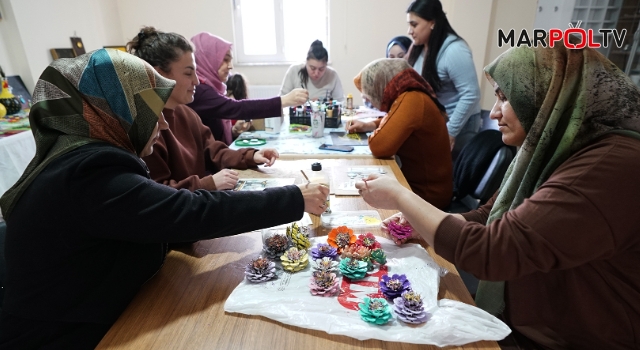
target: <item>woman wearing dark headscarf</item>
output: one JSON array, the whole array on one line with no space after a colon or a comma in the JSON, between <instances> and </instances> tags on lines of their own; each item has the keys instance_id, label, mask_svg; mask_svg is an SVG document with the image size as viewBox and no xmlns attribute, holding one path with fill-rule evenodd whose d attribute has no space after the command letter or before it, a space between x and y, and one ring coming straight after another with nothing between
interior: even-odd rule
<instances>
[{"instance_id":1,"label":"woman wearing dark headscarf","mask_svg":"<svg viewBox=\"0 0 640 350\"><path fill-rule=\"evenodd\" d=\"M411 39L405 36L397 36L392 39L387 45L386 52L386 58L404 58L408 50L412 43Z\"/></svg>"},{"instance_id":2,"label":"woman wearing dark headscarf","mask_svg":"<svg viewBox=\"0 0 640 350\"><path fill-rule=\"evenodd\" d=\"M37 146L36 155L16 184L0 198L0 204L7 223L5 250L7 273L4 302L0 319L0 348L17 349L46 348L94 348L144 283L161 268L166 254L166 243L191 241L226 236L296 220L302 216L303 209L321 213L328 189L320 187L299 188L292 186L261 192L233 193L177 190L150 180L145 163L139 158L151 153L159 131L168 128L161 112L172 91L174 83L157 74L152 67L140 59L121 51L101 49L75 58L55 60L42 74L35 88L30 120Z\"/></svg>"},{"instance_id":3,"label":"woman wearing dark headscarf","mask_svg":"<svg viewBox=\"0 0 640 350\"><path fill-rule=\"evenodd\" d=\"M404 59L378 59L365 66L354 80L356 86L366 100L371 102L374 107L388 114L383 118L368 122L354 120L347 130L351 132L373 132L369 139L369 146L374 156L384 158L396 156L402 166L401 170L415 194L439 208L445 208L451 203L453 182L451 157L448 152L448 136L446 128L446 114L443 106L439 104L431 87Z\"/></svg>"},{"instance_id":4,"label":"woman wearing dark headscarf","mask_svg":"<svg viewBox=\"0 0 640 350\"><path fill-rule=\"evenodd\" d=\"M365 200L376 207L397 208L438 254L481 279L495 282L481 282L476 297L477 305L494 314L501 313L523 342L530 342L552 349L620 349L637 348L640 337L640 229L640 217L629 210L638 209L640 186L640 91L614 64L593 49L573 49L557 46L553 48L512 48L484 69L494 86L497 99L490 116L497 120L505 143L520 148L495 196L479 210L460 215L441 212L387 179L381 178L357 184Z\"/></svg>"}]
</instances>

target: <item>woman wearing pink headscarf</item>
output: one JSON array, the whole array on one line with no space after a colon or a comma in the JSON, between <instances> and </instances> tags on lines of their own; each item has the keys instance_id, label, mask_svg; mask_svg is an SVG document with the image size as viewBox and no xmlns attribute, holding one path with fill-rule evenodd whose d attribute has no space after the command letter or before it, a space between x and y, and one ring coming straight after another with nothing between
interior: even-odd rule
<instances>
[{"instance_id":1,"label":"woman wearing pink headscarf","mask_svg":"<svg viewBox=\"0 0 640 350\"><path fill-rule=\"evenodd\" d=\"M232 128L231 119L243 120L268 118L280 116L284 107L301 105L308 100L308 92L304 89L295 89L286 95L274 97L269 99L235 100L226 97L226 87L224 83L227 79L230 71L233 67L231 49L231 43L219 37L203 31L191 38L195 48L196 73L200 81L200 85L196 89L193 102L188 104L200 117L203 123L210 128L216 140L220 140L229 145L237 135L249 127L241 123Z\"/></svg>"}]
</instances>

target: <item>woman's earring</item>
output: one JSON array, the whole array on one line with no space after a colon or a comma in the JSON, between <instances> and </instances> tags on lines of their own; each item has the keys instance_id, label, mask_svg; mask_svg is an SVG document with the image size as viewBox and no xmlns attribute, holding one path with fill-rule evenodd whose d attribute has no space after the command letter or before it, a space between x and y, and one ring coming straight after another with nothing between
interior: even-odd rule
<instances>
[{"instance_id":1,"label":"woman's earring","mask_svg":"<svg viewBox=\"0 0 640 350\"><path fill-rule=\"evenodd\" d=\"M435 29L434 28L434 26L431 26L431 30Z\"/></svg>"}]
</instances>

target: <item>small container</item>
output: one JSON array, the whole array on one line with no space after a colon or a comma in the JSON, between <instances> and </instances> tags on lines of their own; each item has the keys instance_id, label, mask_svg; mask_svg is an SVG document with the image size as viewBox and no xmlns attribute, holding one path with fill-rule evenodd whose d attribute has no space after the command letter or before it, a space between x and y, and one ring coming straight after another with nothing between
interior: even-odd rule
<instances>
[{"instance_id":1,"label":"small container","mask_svg":"<svg viewBox=\"0 0 640 350\"><path fill-rule=\"evenodd\" d=\"M353 109L353 98L352 94L348 94L346 100L346 109L350 110Z\"/></svg>"},{"instance_id":2,"label":"small container","mask_svg":"<svg viewBox=\"0 0 640 350\"><path fill-rule=\"evenodd\" d=\"M309 181L312 183L316 183L321 184L329 188L330 188L331 179L326 172L322 170L322 164L318 162L312 164L312 171L309 177ZM330 203L330 190L325 203L326 207L324 214L331 214Z\"/></svg>"}]
</instances>

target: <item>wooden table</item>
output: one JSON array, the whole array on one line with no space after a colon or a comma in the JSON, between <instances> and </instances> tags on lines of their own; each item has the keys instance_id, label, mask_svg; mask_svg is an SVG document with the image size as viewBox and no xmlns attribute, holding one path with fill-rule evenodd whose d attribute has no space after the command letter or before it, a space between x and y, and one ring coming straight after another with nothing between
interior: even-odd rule
<instances>
[{"instance_id":1,"label":"wooden table","mask_svg":"<svg viewBox=\"0 0 640 350\"><path fill-rule=\"evenodd\" d=\"M249 261L257 256L262 249L261 232L253 232L230 237L202 241L170 252L163 267L158 274L147 283L103 339L96 349L212 349L239 350L260 349L273 350L288 349L307 350L315 349L330 350L371 349L438 349L434 346L387 342L376 340L361 341L345 336L331 335L324 332L285 325L264 317L224 313L223 306L228 296L244 277L244 268ZM446 298L474 304L454 266L438 256L423 243L437 263L450 271L440 281L439 298ZM303 182L299 169L309 169L314 160L278 160L273 168L242 171L241 177L295 177L298 183ZM370 159L326 159L321 161L324 168L359 165L387 165L392 168L397 179L407 186L406 180L393 160ZM358 196L331 196L331 207L335 210L374 210ZM499 349L497 342L483 341L465 345L462 349ZM313 235L324 235L318 217L312 216L315 228ZM386 218L395 212L388 210L379 210L380 216Z\"/></svg>"}]
</instances>

